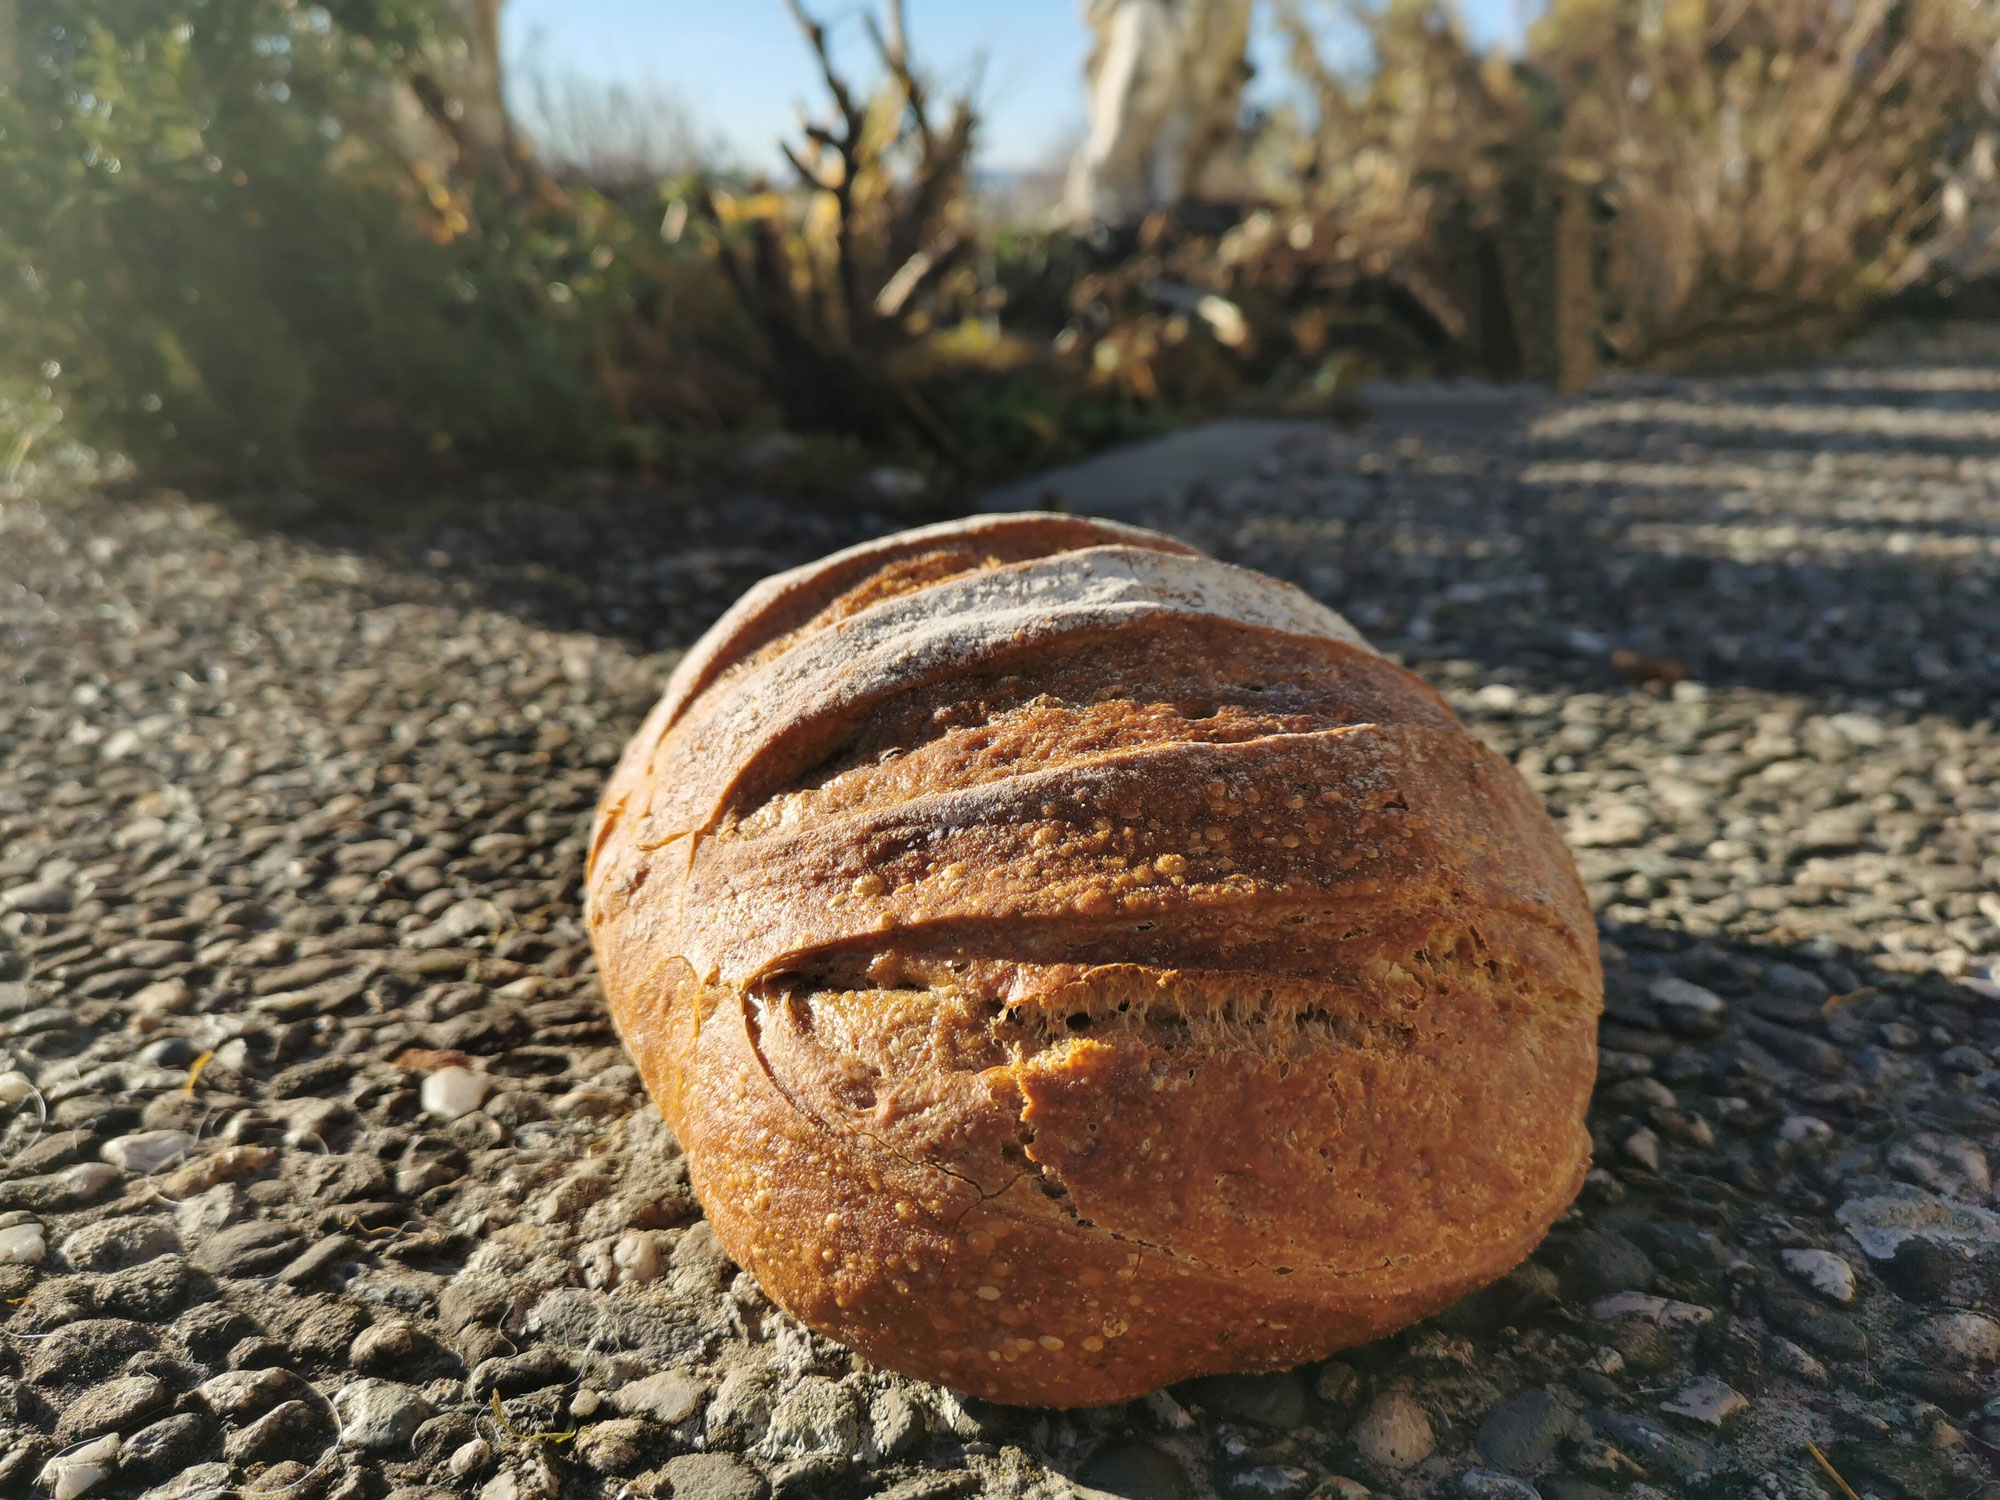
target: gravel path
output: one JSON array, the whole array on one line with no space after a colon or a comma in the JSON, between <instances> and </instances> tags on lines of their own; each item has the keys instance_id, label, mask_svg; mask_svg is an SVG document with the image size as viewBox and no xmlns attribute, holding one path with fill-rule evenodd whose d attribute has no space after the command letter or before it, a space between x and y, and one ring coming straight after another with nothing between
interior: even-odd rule
<instances>
[{"instance_id":1,"label":"gravel path","mask_svg":"<svg viewBox=\"0 0 2000 1500\"><path fill-rule=\"evenodd\" d=\"M2000 1125L2000 369L1908 364L1761 381L1630 383L1516 426L1415 422L1301 439L1245 480L1161 500L1153 523L1312 589L1438 683L1562 816L1602 916L1610 989L1590 1186L1542 1251L1502 1283L1403 1336L1288 1375L1199 1381L1126 1407L1054 1415L993 1408L869 1369L777 1314L706 1232L677 1154L602 1017L576 897L593 793L681 646L753 578L885 526L742 496L686 506L586 490L558 508L500 499L370 532L185 502L9 497L0 515L0 1151L0 1495L841 1497L1362 1497L1843 1496L2000 1497L2000 1218L1988 1158Z\"/></svg>"}]
</instances>

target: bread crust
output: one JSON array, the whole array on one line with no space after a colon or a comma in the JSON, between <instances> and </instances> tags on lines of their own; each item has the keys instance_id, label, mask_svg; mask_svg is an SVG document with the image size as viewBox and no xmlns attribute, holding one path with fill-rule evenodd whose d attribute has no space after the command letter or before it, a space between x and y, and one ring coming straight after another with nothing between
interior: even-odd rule
<instances>
[{"instance_id":1,"label":"bread crust","mask_svg":"<svg viewBox=\"0 0 2000 1500\"><path fill-rule=\"evenodd\" d=\"M879 1363L998 1401L1055 1406L1110 1403L1194 1374L1285 1367L1408 1324L1505 1272L1531 1250L1582 1183L1601 985L1592 916L1567 850L1528 787L1423 684L1302 593L1131 527L1041 515L981 518L886 539L759 584L688 656L614 774L600 807L588 878L591 930L613 1019L687 1154L694 1184L719 1239L782 1307Z\"/></svg>"}]
</instances>

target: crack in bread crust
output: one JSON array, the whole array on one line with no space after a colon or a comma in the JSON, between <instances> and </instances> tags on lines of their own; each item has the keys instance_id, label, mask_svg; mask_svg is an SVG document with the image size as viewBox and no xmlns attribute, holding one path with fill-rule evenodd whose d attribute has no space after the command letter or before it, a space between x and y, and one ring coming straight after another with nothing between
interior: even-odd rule
<instances>
[{"instance_id":1,"label":"crack in bread crust","mask_svg":"<svg viewBox=\"0 0 2000 1500\"><path fill-rule=\"evenodd\" d=\"M1601 982L1592 921L1569 855L1526 785L1422 684L1305 596L1132 529L1034 516L959 523L877 543L761 584L689 656L610 782L591 845L589 917L613 1017L672 1126L718 1236L782 1306L881 1363L999 1400L1073 1406L1118 1400L1190 1374L1291 1364L1403 1325L1503 1272L1528 1252L1581 1184Z\"/></svg>"}]
</instances>

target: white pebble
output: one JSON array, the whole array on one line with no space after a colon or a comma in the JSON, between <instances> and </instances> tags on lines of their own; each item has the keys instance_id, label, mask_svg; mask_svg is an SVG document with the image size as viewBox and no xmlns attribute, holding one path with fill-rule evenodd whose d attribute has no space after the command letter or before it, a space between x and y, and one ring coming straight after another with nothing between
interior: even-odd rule
<instances>
[{"instance_id":1,"label":"white pebble","mask_svg":"<svg viewBox=\"0 0 2000 1500\"><path fill-rule=\"evenodd\" d=\"M40 1483L51 1492L54 1500L75 1500L109 1476L115 1468L122 1447L119 1435L112 1433L86 1444L69 1453L52 1458L41 1471Z\"/></svg>"},{"instance_id":2,"label":"white pebble","mask_svg":"<svg viewBox=\"0 0 2000 1500\"><path fill-rule=\"evenodd\" d=\"M465 1068L453 1066L441 1069L429 1075L423 1084L419 1095L423 1112L447 1121L455 1120L478 1109L486 1097L491 1084L485 1077Z\"/></svg>"},{"instance_id":3,"label":"white pebble","mask_svg":"<svg viewBox=\"0 0 2000 1500\"><path fill-rule=\"evenodd\" d=\"M1354 1426L1349 1438L1359 1455L1370 1464L1383 1469L1402 1470L1420 1463L1432 1452L1436 1441L1424 1408L1406 1394L1392 1392L1377 1397Z\"/></svg>"},{"instance_id":4,"label":"white pebble","mask_svg":"<svg viewBox=\"0 0 2000 1500\"><path fill-rule=\"evenodd\" d=\"M1648 995L1656 1003L1684 1013L1705 1017L1719 1016L1725 1008L1724 1002L1714 992L1683 979L1672 976L1663 976L1653 980L1648 989Z\"/></svg>"},{"instance_id":5,"label":"white pebble","mask_svg":"<svg viewBox=\"0 0 2000 1500\"><path fill-rule=\"evenodd\" d=\"M30 1098L34 1092L33 1083L27 1075L17 1070L0 1074L0 1103L9 1106L18 1106Z\"/></svg>"},{"instance_id":6,"label":"white pebble","mask_svg":"<svg viewBox=\"0 0 2000 1500\"><path fill-rule=\"evenodd\" d=\"M1803 1143L1818 1147L1830 1145L1833 1139L1833 1129L1824 1121L1813 1116L1793 1115L1785 1118L1779 1126L1779 1138L1786 1143Z\"/></svg>"},{"instance_id":7,"label":"white pebble","mask_svg":"<svg viewBox=\"0 0 2000 1500\"><path fill-rule=\"evenodd\" d=\"M611 1253L612 1262L617 1269L619 1284L643 1285L654 1279L658 1272L659 1256L656 1242L651 1234L635 1231L622 1235L613 1246Z\"/></svg>"},{"instance_id":8,"label":"white pebble","mask_svg":"<svg viewBox=\"0 0 2000 1500\"><path fill-rule=\"evenodd\" d=\"M1714 1377L1704 1376L1693 1381L1674 1396L1660 1403L1660 1409L1669 1413L1688 1417L1718 1428L1730 1417L1748 1408L1748 1400L1724 1382Z\"/></svg>"},{"instance_id":9,"label":"white pebble","mask_svg":"<svg viewBox=\"0 0 2000 1500\"><path fill-rule=\"evenodd\" d=\"M104 1160L127 1171L146 1175L186 1155L196 1142L194 1136L186 1131L168 1129L136 1133L111 1140L104 1145L100 1153Z\"/></svg>"},{"instance_id":10,"label":"white pebble","mask_svg":"<svg viewBox=\"0 0 2000 1500\"><path fill-rule=\"evenodd\" d=\"M1623 1149L1626 1155L1650 1171L1658 1172L1660 1168L1660 1144L1657 1134L1649 1128L1641 1127L1630 1135L1623 1143Z\"/></svg>"},{"instance_id":11,"label":"white pebble","mask_svg":"<svg viewBox=\"0 0 2000 1500\"><path fill-rule=\"evenodd\" d=\"M31 1264L43 1261L46 1254L45 1229L38 1223L28 1222L0 1229L0 1264Z\"/></svg>"},{"instance_id":12,"label":"white pebble","mask_svg":"<svg viewBox=\"0 0 2000 1500\"><path fill-rule=\"evenodd\" d=\"M1830 1300L1844 1305L1852 1302L1856 1294L1856 1276L1853 1267L1841 1257L1820 1249L1789 1249L1784 1251L1781 1258L1787 1269Z\"/></svg>"},{"instance_id":13,"label":"white pebble","mask_svg":"<svg viewBox=\"0 0 2000 1500\"><path fill-rule=\"evenodd\" d=\"M454 1450L448 1461L447 1467L453 1477L462 1480L475 1474L489 1466L493 1457L491 1445L484 1438L474 1438Z\"/></svg>"},{"instance_id":14,"label":"white pebble","mask_svg":"<svg viewBox=\"0 0 2000 1500\"><path fill-rule=\"evenodd\" d=\"M2000 1325L1991 1318L1975 1312L1959 1311L1932 1317L1917 1329L1917 1342L1935 1357L1957 1364L1985 1367L2000 1363Z\"/></svg>"},{"instance_id":15,"label":"white pebble","mask_svg":"<svg viewBox=\"0 0 2000 1500\"><path fill-rule=\"evenodd\" d=\"M1640 1317L1668 1329L1697 1326L1712 1321L1713 1311L1697 1305L1635 1291L1625 1291L1601 1298L1591 1306L1592 1316L1601 1321L1614 1321L1629 1317Z\"/></svg>"}]
</instances>

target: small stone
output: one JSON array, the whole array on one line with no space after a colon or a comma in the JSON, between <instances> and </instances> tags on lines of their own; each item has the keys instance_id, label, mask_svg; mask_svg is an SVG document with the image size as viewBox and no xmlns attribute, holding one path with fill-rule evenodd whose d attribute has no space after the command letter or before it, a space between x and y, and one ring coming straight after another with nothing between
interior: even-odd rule
<instances>
[{"instance_id":1,"label":"small stone","mask_svg":"<svg viewBox=\"0 0 2000 1500\"><path fill-rule=\"evenodd\" d=\"M333 1396L333 1406L340 1425L339 1442L343 1448L365 1450L396 1450L407 1448L418 1427L435 1413L430 1403L413 1387L382 1379L364 1378L341 1387Z\"/></svg>"},{"instance_id":2,"label":"small stone","mask_svg":"<svg viewBox=\"0 0 2000 1500\"><path fill-rule=\"evenodd\" d=\"M1658 1172L1660 1168L1660 1143L1657 1135L1650 1127L1642 1127L1626 1137L1622 1144L1622 1150L1627 1157L1653 1172Z\"/></svg>"},{"instance_id":3,"label":"small stone","mask_svg":"<svg viewBox=\"0 0 2000 1500\"><path fill-rule=\"evenodd\" d=\"M45 1233L42 1225L35 1222L27 1222L0 1229L0 1265L35 1264L42 1262L46 1255Z\"/></svg>"},{"instance_id":4,"label":"small stone","mask_svg":"<svg viewBox=\"0 0 2000 1500\"><path fill-rule=\"evenodd\" d=\"M421 1086L420 1101L423 1112L448 1122L477 1110L488 1094L491 1084L487 1078L466 1068L454 1066L444 1068L428 1075Z\"/></svg>"},{"instance_id":5,"label":"small stone","mask_svg":"<svg viewBox=\"0 0 2000 1500\"><path fill-rule=\"evenodd\" d=\"M475 1438L454 1449L447 1462L447 1469L455 1479L466 1480L489 1467L493 1459L492 1446L484 1438Z\"/></svg>"},{"instance_id":6,"label":"small stone","mask_svg":"<svg viewBox=\"0 0 2000 1500\"><path fill-rule=\"evenodd\" d=\"M1671 1414L1685 1416L1719 1429L1730 1417L1748 1408L1748 1400L1724 1382L1714 1377L1700 1377L1684 1387L1677 1394L1660 1403L1660 1409Z\"/></svg>"},{"instance_id":7,"label":"small stone","mask_svg":"<svg viewBox=\"0 0 2000 1500\"><path fill-rule=\"evenodd\" d=\"M633 1231L620 1236L611 1249L611 1259L619 1274L619 1284L645 1285L657 1276L661 1264L657 1244L652 1234L641 1231Z\"/></svg>"},{"instance_id":8,"label":"small stone","mask_svg":"<svg viewBox=\"0 0 2000 1500\"><path fill-rule=\"evenodd\" d=\"M1973 1202L1986 1198L1992 1192L1993 1182L1990 1166L1983 1150L1971 1141L1923 1131L1889 1148L1883 1160L1894 1175L1950 1198Z\"/></svg>"},{"instance_id":9,"label":"small stone","mask_svg":"<svg viewBox=\"0 0 2000 1500\"><path fill-rule=\"evenodd\" d=\"M1961 1311L1935 1315L1919 1326L1915 1333L1916 1342L1935 1358L1957 1364L1985 1367L2000 1363L2000 1323L1980 1313Z\"/></svg>"},{"instance_id":10,"label":"small stone","mask_svg":"<svg viewBox=\"0 0 2000 1500\"><path fill-rule=\"evenodd\" d=\"M1468 1469L1461 1474L1459 1481L1459 1493L1471 1500L1542 1500L1540 1491L1527 1482L1511 1476L1482 1469Z\"/></svg>"},{"instance_id":11,"label":"small stone","mask_svg":"<svg viewBox=\"0 0 2000 1500\"><path fill-rule=\"evenodd\" d=\"M192 1007L192 992L186 981L178 976L148 984L134 994L130 1003L136 1015L161 1018L186 1014Z\"/></svg>"},{"instance_id":12,"label":"small stone","mask_svg":"<svg viewBox=\"0 0 2000 1500\"><path fill-rule=\"evenodd\" d=\"M1532 1469L1551 1457L1574 1422L1577 1413L1550 1387L1526 1390L1495 1407L1481 1424L1474 1443L1478 1455L1496 1468L1504 1470Z\"/></svg>"},{"instance_id":13,"label":"small stone","mask_svg":"<svg viewBox=\"0 0 2000 1500\"><path fill-rule=\"evenodd\" d=\"M156 1488L145 1491L139 1500L215 1500L230 1493L232 1476L229 1466L223 1463L203 1463L185 1469L168 1482Z\"/></svg>"},{"instance_id":14,"label":"small stone","mask_svg":"<svg viewBox=\"0 0 2000 1500\"><path fill-rule=\"evenodd\" d=\"M645 1466L649 1455L658 1448L659 1430L651 1423L641 1418L620 1417L586 1423L579 1431L574 1444L577 1458L589 1468L603 1474L626 1476L635 1474Z\"/></svg>"},{"instance_id":15,"label":"small stone","mask_svg":"<svg viewBox=\"0 0 2000 1500\"><path fill-rule=\"evenodd\" d=\"M277 1272L278 1280L289 1285L306 1285L363 1252L360 1242L347 1235L335 1234L313 1243Z\"/></svg>"},{"instance_id":16,"label":"small stone","mask_svg":"<svg viewBox=\"0 0 2000 1500\"><path fill-rule=\"evenodd\" d=\"M127 1320L111 1318L92 1318L66 1324L35 1346L25 1372L28 1382L35 1385L64 1386L83 1385L109 1377L133 1353L153 1346L155 1336L146 1327Z\"/></svg>"},{"instance_id":17,"label":"small stone","mask_svg":"<svg viewBox=\"0 0 2000 1500\"><path fill-rule=\"evenodd\" d=\"M221 1183L181 1200L175 1211L175 1227L185 1244L201 1244L223 1228L241 1219L248 1210L248 1203L241 1190L231 1183Z\"/></svg>"},{"instance_id":18,"label":"small stone","mask_svg":"<svg viewBox=\"0 0 2000 1500\"><path fill-rule=\"evenodd\" d=\"M95 1387L80 1396L65 1409L54 1430L58 1444L65 1446L109 1432L121 1431L134 1424L137 1418L166 1404L171 1395L162 1381L152 1375L140 1375L111 1380Z\"/></svg>"},{"instance_id":19,"label":"small stone","mask_svg":"<svg viewBox=\"0 0 2000 1500\"><path fill-rule=\"evenodd\" d=\"M1653 1420L1613 1411L1595 1411L1588 1419L1599 1437L1627 1452L1640 1454L1647 1465L1667 1469L1684 1479L1715 1468L1715 1453L1707 1444L1680 1435Z\"/></svg>"},{"instance_id":20,"label":"small stone","mask_svg":"<svg viewBox=\"0 0 2000 1500\"><path fill-rule=\"evenodd\" d=\"M42 915L58 915L70 911L73 901L73 893L68 885L53 880L15 886L0 895L0 910Z\"/></svg>"},{"instance_id":21,"label":"small stone","mask_svg":"<svg viewBox=\"0 0 2000 1500\"><path fill-rule=\"evenodd\" d=\"M1712 1321L1714 1314L1709 1308L1639 1292L1622 1292L1598 1300L1590 1307L1591 1315L1600 1321L1616 1321L1628 1318L1641 1318L1667 1329L1696 1327Z\"/></svg>"},{"instance_id":22,"label":"small stone","mask_svg":"<svg viewBox=\"0 0 2000 1500\"><path fill-rule=\"evenodd\" d=\"M435 1339L409 1323L393 1319L371 1325L354 1340L349 1353L349 1365L358 1372L385 1376L404 1374L449 1362L451 1357Z\"/></svg>"},{"instance_id":23,"label":"small stone","mask_svg":"<svg viewBox=\"0 0 2000 1500\"><path fill-rule=\"evenodd\" d=\"M1217 1416L1276 1429L1289 1429L1298 1425L1305 1416L1306 1391L1302 1379L1293 1371L1270 1374L1213 1376L1189 1382L1186 1397Z\"/></svg>"},{"instance_id":24,"label":"small stone","mask_svg":"<svg viewBox=\"0 0 2000 1500\"><path fill-rule=\"evenodd\" d=\"M297 1230L278 1220L254 1220L218 1230L203 1243L193 1256L193 1263L200 1269L219 1276L238 1277L257 1275L274 1269L290 1260L297 1251L300 1237Z\"/></svg>"},{"instance_id":25,"label":"small stone","mask_svg":"<svg viewBox=\"0 0 2000 1500\"><path fill-rule=\"evenodd\" d=\"M1841 1257L1820 1249L1787 1249L1782 1254L1781 1259L1788 1270L1833 1302L1843 1305L1851 1304L1855 1299L1857 1287L1856 1274L1852 1265Z\"/></svg>"},{"instance_id":26,"label":"small stone","mask_svg":"<svg viewBox=\"0 0 2000 1500\"><path fill-rule=\"evenodd\" d=\"M647 1418L667 1428L675 1427L693 1415L709 1396L708 1384L680 1371L669 1370L628 1383L611 1394L611 1403L621 1415Z\"/></svg>"},{"instance_id":27,"label":"small stone","mask_svg":"<svg viewBox=\"0 0 2000 1500\"><path fill-rule=\"evenodd\" d=\"M32 1081L27 1075L18 1071L0 1072L0 1106L17 1107L33 1096L35 1091Z\"/></svg>"},{"instance_id":28,"label":"small stone","mask_svg":"<svg viewBox=\"0 0 2000 1500\"><path fill-rule=\"evenodd\" d=\"M1351 1430L1348 1438L1362 1458L1373 1467L1386 1470L1403 1470L1422 1462L1432 1451L1436 1442L1425 1409L1406 1394L1390 1391L1375 1398Z\"/></svg>"},{"instance_id":29,"label":"small stone","mask_svg":"<svg viewBox=\"0 0 2000 1500\"><path fill-rule=\"evenodd\" d=\"M1647 990L1648 997L1657 1004L1684 1015L1705 1019L1720 1018L1726 1010L1724 1002L1713 991L1675 976L1662 976L1653 980Z\"/></svg>"},{"instance_id":30,"label":"small stone","mask_svg":"<svg viewBox=\"0 0 2000 1500\"><path fill-rule=\"evenodd\" d=\"M1907 1187L1900 1192L1851 1200L1840 1205L1833 1216L1872 1259L1885 1260L1894 1256L1901 1243L1915 1236L1935 1241L2000 1246L2000 1214Z\"/></svg>"},{"instance_id":31,"label":"small stone","mask_svg":"<svg viewBox=\"0 0 2000 1500\"><path fill-rule=\"evenodd\" d=\"M1225 1477L1221 1487L1233 1500L1303 1500L1315 1487L1315 1478L1311 1471L1296 1466L1283 1464L1261 1464Z\"/></svg>"},{"instance_id":32,"label":"small stone","mask_svg":"<svg viewBox=\"0 0 2000 1500\"><path fill-rule=\"evenodd\" d=\"M1581 1233L1570 1243L1562 1281L1572 1295L1591 1300L1622 1291L1650 1291L1657 1277L1657 1269L1650 1257L1624 1236L1608 1230L1594 1229Z\"/></svg>"},{"instance_id":33,"label":"small stone","mask_svg":"<svg viewBox=\"0 0 2000 1500\"><path fill-rule=\"evenodd\" d=\"M185 1156L195 1144L194 1135L182 1130L155 1130L119 1137L106 1143L100 1152L104 1160L126 1171L147 1175Z\"/></svg>"},{"instance_id":34,"label":"small stone","mask_svg":"<svg viewBox=\"0 0 2000 1500\"><path fill-rule=\"evenodd\" d=\"M274 1463L289 1456L309 1462L317 1458L328 1437L328 1416L319 1401L287 1400L246 1426L224 1437L224 1456L230 1463L241 1466L254 1462Z\"/></svg>"},{"instance_id":35,"label":"small stone","mask_svg":"<svg viewBox=\"0 0 2000 1500\"><path fill-rule=\"evenodd\" d=\"M121 1170L105 1162L85 1162L46 1176L23 1178L0 1184L0 1208L19 1208L40 1211L61 1211L85 1206L101 1198L122 1180Z\"/></svg>"},{"instance_id":36,"label":"small stone","mask_svg":"<svg viewBox=\"0 0 2000 1500\"><path fill-rule=\"evenodd\" d=\"M69 1453L52 1458L41 1471L39 1482L51 1494L51 1500L75 1500L109 1477L116 1468L122 1445L118 1434L110 1433Z\"/></svg>"},{"instance_id":37,"label":"small stone","mask_svg":"<svg viewBox=\"0 0 2000 1500\"><path fill-rule=\"evenodd\" d=\"M104 1272L134 1266L180 1250L180 1241L171 1223L163 1219L149 1218L110 1219L77 1231L62 1242L58 1251L64 1262L81 1271Z\"/></svg>"},{"instance_id":38,"label":"small stone","mask_svg":"<svg viewBox=\"0 0 2000 1500\"><path fill-rule=\"evenodd\" d=\"M150 1477L169 1474L182 1470L201 1452L207 1441L209 1428L201 1416L191 1413L180 1413L162 1419L142 1428L124 1441L119 1468L120 1473Z\"/></svg>"},{"instance_id":39,"label":"small stone","mask_svg":"<svg viewBox=\"0 0 2000 1500\"><path fill-rule=\"evenodd\" d=\"M732 1454L710 1452L685 1455L668 1460L660 1472L668 1483L666 1491L677 1500L766 1500L770 1493L768 1484L757 1470Z\"/></svg>"},{"instance_id":40,"label":"small stone","mask_svg":"<svg viewBox=\"0 0 2000 1500\"><path fill-rule=\"evenodd\" d=\"M1160 1500L1191 1500L1193 1492L1183 1467L1171 1457L1148 1444L1134 1441L1115 1444L1090 1459L1078 1473L1079 1483L1093 1490L1118 1497L1156 1497Z\"/></svg>"},{"instance_id":41,"label":"small stone","mask_svg":"<svg viewBox=\"0 0 2000 1500\"><path fill-rule=\"evenodd\" d=\"M1833 1129L1823 1120L1811 1116L1793 1115L1785 1118L1780 1124L1778 1134L1780 1142L1813 1150L1824 1149L1832 1144L1834 1137Z\"/></svg>"},{"instance_id":42,"label":"small stone","mask_svg":"<svg viewBox=\"0 0 2000 1500\"><path fill-rule=\"evenodd\" d=\"M194 1396L219 1417L239 1422L268 1410L298 1391L301 1383L298 1377L283 1369L261 1368L230 1371L207 1380L195 1388Z\"/></svg>"},{"instance_id":43,"label":"small stone","mask_svg":"<svg viewBox=\"0 0 2000 1500\"><path fill-rule=\"evenodd\" d=\"M1764 1350L1775 1367L1804 1381L1809 1386L1825 1386L1833 1381L1825 1366L1788 1338L1779 1338L1774 1334L1764 1342Z\"/></svg>"},{"instance_id":44,"label":"small stone","mask_svg":"<svg viewBox=\"0 0 2000 1500\"><path fill-rule=\"evenodd\" d=\"M756 1447L757 1454L774 1463L813 1455L846 1456L856 1453L862 1428L862 1412L852 1392L825 1377L807 1376L790 1385L773 1405L766 1433Z\"/></svg>"}]
</instances>

